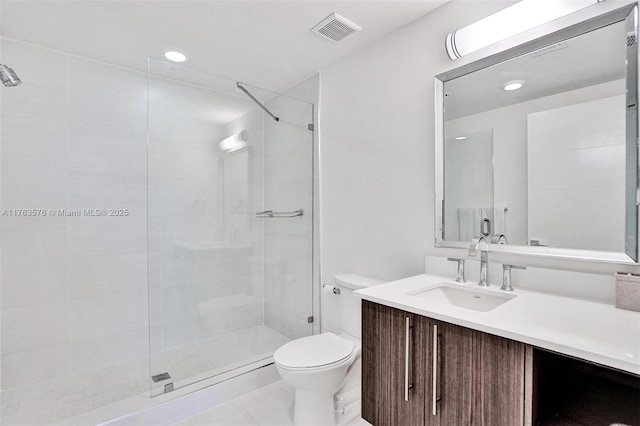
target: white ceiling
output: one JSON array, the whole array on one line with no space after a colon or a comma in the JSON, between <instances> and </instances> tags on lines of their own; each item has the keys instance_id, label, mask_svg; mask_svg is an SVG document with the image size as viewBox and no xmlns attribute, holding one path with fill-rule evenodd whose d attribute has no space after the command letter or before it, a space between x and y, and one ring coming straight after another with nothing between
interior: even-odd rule
<instances>
[{"instance_id":1,"label":"white ceiling","mask_svg":"<svg viewBox=\"0 0 640 426\"><path fill-rule=\"evenodd\" d=\"M173 47L187 52L189 59L186 66L277 91L287 88L319 69L355 52L439 7L449 0L391 1L267 1L190 1L184 0L162 1L60 1L54 0L35 1L1 0L1 35L122 66L146 71L148 56L161 57L165 49ZM332 12L338 12L361 26L363 30L334 45L309 30Z\"/></svg>"}]
</instances>

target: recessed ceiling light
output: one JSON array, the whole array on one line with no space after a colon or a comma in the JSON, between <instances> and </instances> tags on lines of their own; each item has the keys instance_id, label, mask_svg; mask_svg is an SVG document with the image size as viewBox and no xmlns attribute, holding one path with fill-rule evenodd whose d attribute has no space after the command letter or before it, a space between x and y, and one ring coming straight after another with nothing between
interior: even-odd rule
<instances>
[{"instance_id":1,"label":"recessed ceiling light","mask_svg":"<svg viewBox=\"0 0 640 426\"><path fill-rule=\"evenodd\" d=\"M467 138L464 136L459 136L454 138L456 139L454 140L464 140Z\"/></svg>"},{"instance_id":2,"label":"recessed ceiling light","mask_svg":"<svg viewBox=\"0 0 640 426\"><path fill-rule=\"evenodd\" d=\"M173 50L169 50L164 53L165 58L171 61L176 62L183 62L187 60L187 59L186 55L178 51Z\"/></svg>"},{"instance_id":3,"label":"recessed ceiling light","mask_svg":"<svg viewBox=\"0 0 640 426\"><path fill-rule=\"evenodd\" d=\"M512 91L520 89L525 83L525 81L523 80L514 80L512 81L506 82L502 88L506 91Z\"/></svg>"}]
</instances>

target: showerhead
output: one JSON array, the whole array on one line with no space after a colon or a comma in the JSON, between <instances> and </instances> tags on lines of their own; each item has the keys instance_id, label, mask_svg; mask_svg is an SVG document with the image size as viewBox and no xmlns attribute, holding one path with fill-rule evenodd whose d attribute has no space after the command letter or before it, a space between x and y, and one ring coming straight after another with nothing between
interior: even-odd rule
<instances>
[{"instance_id":1,"label":"showerhead","mask_svg":"<svg viewBox=\"0 0 640 426\"><path fill-rule=\"evenodd\" d=\"M3 85L7 87L13 87L18 85L22 83L20 79L12 68L2 64L0 64L0 79Z\"/></svg>"}]
</instances>

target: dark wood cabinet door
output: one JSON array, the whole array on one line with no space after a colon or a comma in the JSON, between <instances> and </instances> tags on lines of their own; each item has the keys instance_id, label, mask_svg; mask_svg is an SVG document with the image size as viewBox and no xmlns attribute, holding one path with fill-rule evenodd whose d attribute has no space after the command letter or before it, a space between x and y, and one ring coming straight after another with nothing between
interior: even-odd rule
<instances>
[{"instance_id":1,"label":"dark wood cabinet door","mask_svg":"<svg viewBox=\"0 0 640 426\"><path fill-rule=\"evenodd\" d=\"M440 321L428 320L429 347L433 349L429 350L429 361L427 369L427 405L426 424L447 426L460 425L471 425L474 417L474 364L475 360L474 353L475 349L474 332L468 329Z\"/></svg>"},{"instance_id":2,"label":"dark wood cabinet door","mask_svg":"<svg viewBox=\"0 0 640 426\"><path fill-rule=\"evenodd\" d=\"M426 425L516 426L522 425L524 420L525 362L525 344L439 321L428 320L430 347L435 348L430 356L436 356L436 363L430 360L431 371L427 370L427 408ZM434 389L436 401L435 414L433 409ZM436 381L432 380L436 373Z\"/></svg>"},{"instance_id":3,"label":"dark wood cabinet door","mask_svg":"<svg viewBox=\"0 0 640 426\"><path fill-rule=\"evenodd\" d=\"M362 305L362 367L361 416L370 423L374 425L390 424L391 419L392 377L390 369L391 361L391 341L392 311L385 310L383 306L363 300Z\"/></svg>"},{"instance_id":4,"label":"dark wood cabinet door","mask_svg":"<svg viewBox=\"0 0 640 426\"><path fill-rule=\"evenodd\" d=\"M477 425L486 426L515 426L524 424L525 408L525 344L485 333L475 332L477 345L477 377L476 381L477 385L476 412L479 413Z\"/></svg>"},{"instance_id":5,"label":"dark wood cabinet door","mask_svg":"<svg viewBox=\"0 0 640 426\"><path fill-rule=\"evenodd\" d=\"M424 426L426 347L426 318L363 300L362 314L362 417L375 426L399 425L413 426Z\"/></svg>"}]
</instances>

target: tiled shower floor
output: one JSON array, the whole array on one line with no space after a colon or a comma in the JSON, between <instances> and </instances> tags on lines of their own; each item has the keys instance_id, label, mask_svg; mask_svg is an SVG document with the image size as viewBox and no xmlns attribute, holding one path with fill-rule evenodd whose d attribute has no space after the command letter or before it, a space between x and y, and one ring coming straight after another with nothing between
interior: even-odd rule
<instances>
[{"instance_id":1,"label":"tiled shower floor","mask_svg":"<svg viewBox=\"0 0 640 426\"><path fill-rule=\"evenodd\" d=\"M65 378L0 392L0 424L5 426L14 425L26 426L47 425L125 399L149 392L151 382L148 359L133 361L106 369L81 374ZM258 326L218 337L192 345L154 355L152 362L154 374L161 371L169 371L177 387L268 357L280 346L289 339L268 327Z\"/></svg>"},{"instance_id":2,"label":"tiled shower floor","mask_svg":"<svg viewBox=\"0 0 640 426\"><path fill-rule=\"evenodd\" d=\"M264 326L257 326L221 336L191 345L168 351L152 356L152 375L168 371L176 388L210 377L216 374L270 357L276 349L288 341L289 339L271 328ZM157 394L158 388L154 388L153 395ZM164 381L157 384L163 386Z\"/></svg>"}]
</instances>

